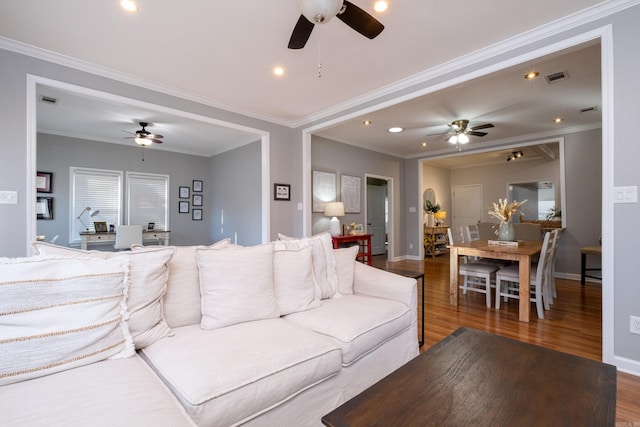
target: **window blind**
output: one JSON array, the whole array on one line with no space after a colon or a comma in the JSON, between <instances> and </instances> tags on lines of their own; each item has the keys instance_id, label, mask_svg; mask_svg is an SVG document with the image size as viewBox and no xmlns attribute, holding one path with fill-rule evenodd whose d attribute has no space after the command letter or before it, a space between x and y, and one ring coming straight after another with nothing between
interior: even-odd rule
<instances>
[{"instance_id":1,"label":"window blind","mask_svg":"<svg viewBox=\"0 0 640 427\"><path fill-rule=\"evenodd\" d=\"M162 230L168 230L168 207L169 175L163 175L132 172L127 172L127 223L131 225L135 225L139 224L146 228L147 224L151 222L155 223L155 229Z\"/></svg>"},{"instance_id":2,"label":"window blind","mask_svg":"<svg viewBox=\"0 0 640 427\"><path fill-rule=\"evenodd\" d=\"M79 231L87 231L77 217L89 207L100 212L92 218L87 211L81 218L90 230L95 232L93 221L103 221L107 223L116 225L120 224L122 209L122 199L121 194L123 174L119 171L70 167L71 183L71 221L69 242L80 242Z\"/></svg>"}]
</instances>

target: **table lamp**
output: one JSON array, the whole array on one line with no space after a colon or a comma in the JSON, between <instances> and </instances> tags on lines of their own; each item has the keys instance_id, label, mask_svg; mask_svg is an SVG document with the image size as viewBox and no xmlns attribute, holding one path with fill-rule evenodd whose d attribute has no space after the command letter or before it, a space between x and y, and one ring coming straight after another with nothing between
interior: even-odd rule
<instances>
[{"instance_id":1,"label":"table lamp","mask_svg":"<svg viewBox=\"0 0 640 427\"><path fill-rule=\"evenodd\" d=\"M86 231L90 231L88 227L81 218L84 214L88 212L89 213L89 217L95 217L101 211L97 210L94 210L89 207L86 207L77 218L82 224L85 228Z\"/></svg>"},{"instance_id":2,"label":"table lamp","mask_svg":"<svg viewBox=\"0 0 640 427\"><path fill-rule=\"evenodd\" d=\"M329 202L325 204L324 216L331 217L329 231L331 236L335 237L341 235L340 227L340 223L337 217L341 217L345 215L344 206L343 202Z\"/></svg>"},{"instance_id":3,"label":"table lamp","mask_svg":"<svg viewBox=\"0 0 640 427\"><path fill-rule=\"evenodd\" d=\"M436 219L436 226L439 226L444 224L444 220L446 219L446 211L439 211L434 214L434 218Z\"/></svg>"}]
</instances>

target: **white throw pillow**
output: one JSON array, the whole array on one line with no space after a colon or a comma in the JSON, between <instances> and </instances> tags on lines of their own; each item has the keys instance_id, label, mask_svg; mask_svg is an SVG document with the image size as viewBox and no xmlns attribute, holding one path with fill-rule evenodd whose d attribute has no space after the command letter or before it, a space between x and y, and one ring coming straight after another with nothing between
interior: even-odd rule
<instances>
[{"instance_id":1,"label":"white throw pillow","mask_svg":"<svg viewBox=\"0 0 640 427\"><path fill-rule=\"evenodd\" d=\"M328 232L323 232L308 238L304 238L300 239L291 237L278 233L278 238L283 241L287 242L287 248L292 249L312 244L312 257L313 261L314 277L319 288L317 294L318 298L324 299L333 297L337 291L337 279L335 269L335 260L333 254L333 246L331 236Z\"/></svg>"},{"instance_id":2,"label":"white throw pillow","mask_svg":"<svg viewBox=\"0 0 640 427\"><path fill-rule=\"evenodd\" d=\"M208 246L176 246L176 252L168 264L169 274L167 282L167 289L163 299L163 311L167 324L173 328L195 324L199 324L201 320L201 299L198 267L196 257L196 249L200 248L204 249ZM213 244L208 248L226 246L230 245L230 239L225 239ZM140 250L139 246L132 246L133 251Z\"/></svg>"},{"instance_id":3,"label":"white throw pillow","mask_svg":"<svg viewBox=\"0 0 640 427\"><path fill-rule=\"evenodd\" d=\"M334 255L336 266L336 271L338 286L338 292L342 295L353 295L353 285L355 273L355 260L359 250L359 246L355 245L347 248L335 249L334 251Z\"/></svg>"},{"instance_id":4,"label":"white throw pillow","mask_svg":"<svg viewBox=\"0 0 640 427\"><path fill-rule=\"evenodd\" d=\"M278 249L277 244L275 245L273 266L274 272L274 287L281 316L296 312L303 311L316 307L320 305L320 300L316 298L313 275L312 256L312 248L310 245L297 249L288 250L286 249Z\"/></svg>"},{"instance_id":5,"label":"white throw pillow","mask_svg":"<svg viewBox=\"0 0 640 427\"><path fill-rule=\"evenodd\" d=\"M215 329L243 322L280 317L273 281L273 247L270 243L265 245L243 248L235 247L196 249L196 255L199 271L200 289L202 298L201 307L202 314L201 327L205 329Z\"/></svg>"},{"instance_id":6,"label":"white throw pillow","mask_svg":"<svg viewBox=\"0 0 640 427\"><path fill-rule=\"evenodd\" d=\"M130 282L127 303L130 315L129 328L137 350L145 347L160 339L173 334L164 319L162 305L162 299L166 291L168 272L167 264L175 252L175 247L159 246L151 246L139 248L134 251L111 252L97 251L83 251L36 241L32 245L36 252L42 255L57 256L85 259L90 258L113 259L123 259L130 263Z\"/></svg>"},{"instance_id":7,"label":"white throw pillow","mask_svg":"<svg viewBox=\"0 0 640 427\"><path fill-rule=\"evenodd\" d=\"M0 259L0 386L43 376L110 358L128 357L134 354L134 347L126 321L128 315L126 303L128 264L126 260L78 259L43 257L36 256L30 258Z\"/></svg>"}]
</instances>

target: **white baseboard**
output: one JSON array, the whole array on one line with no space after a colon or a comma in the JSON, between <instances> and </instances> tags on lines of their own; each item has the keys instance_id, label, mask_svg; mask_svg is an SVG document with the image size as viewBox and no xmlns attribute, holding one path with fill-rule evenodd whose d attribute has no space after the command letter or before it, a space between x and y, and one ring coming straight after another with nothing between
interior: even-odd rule
<instances>
[{"instance_id":1,"label":"white baseboard","mask_svg":"<svg viewBox=\"0 0 640 427\"><path fill-rule=\"evenodd\" d=\"M626 373L640 377L640 361L633 360L623 357L618 356L614 356L614 360L613 364L616 366L618 370Z\"/></svg>"}]
</instances>

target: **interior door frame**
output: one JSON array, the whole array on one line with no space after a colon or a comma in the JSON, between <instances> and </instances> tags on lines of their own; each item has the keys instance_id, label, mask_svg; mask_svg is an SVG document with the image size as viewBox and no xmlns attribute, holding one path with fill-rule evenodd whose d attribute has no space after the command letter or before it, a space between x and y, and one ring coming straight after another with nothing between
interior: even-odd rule
<instances>
[{"instance_id":1,"label":"interior door frame","mask_svg":"<svg viewBox=\"0 0 640 427\"><path fill-rule=\"evenodd\" d=\"M367 187L367 178L374 178L384 180L387 182L388 213L387 234L388 238L387 253L387 260L392 262L395 258L394 245L395 238L394 233L394 210L394 181L393 177L379 175L375 174L365 173L364 176L365 189L364 194L364 221L368 223Z\"/></svg>"}]
</instances>

